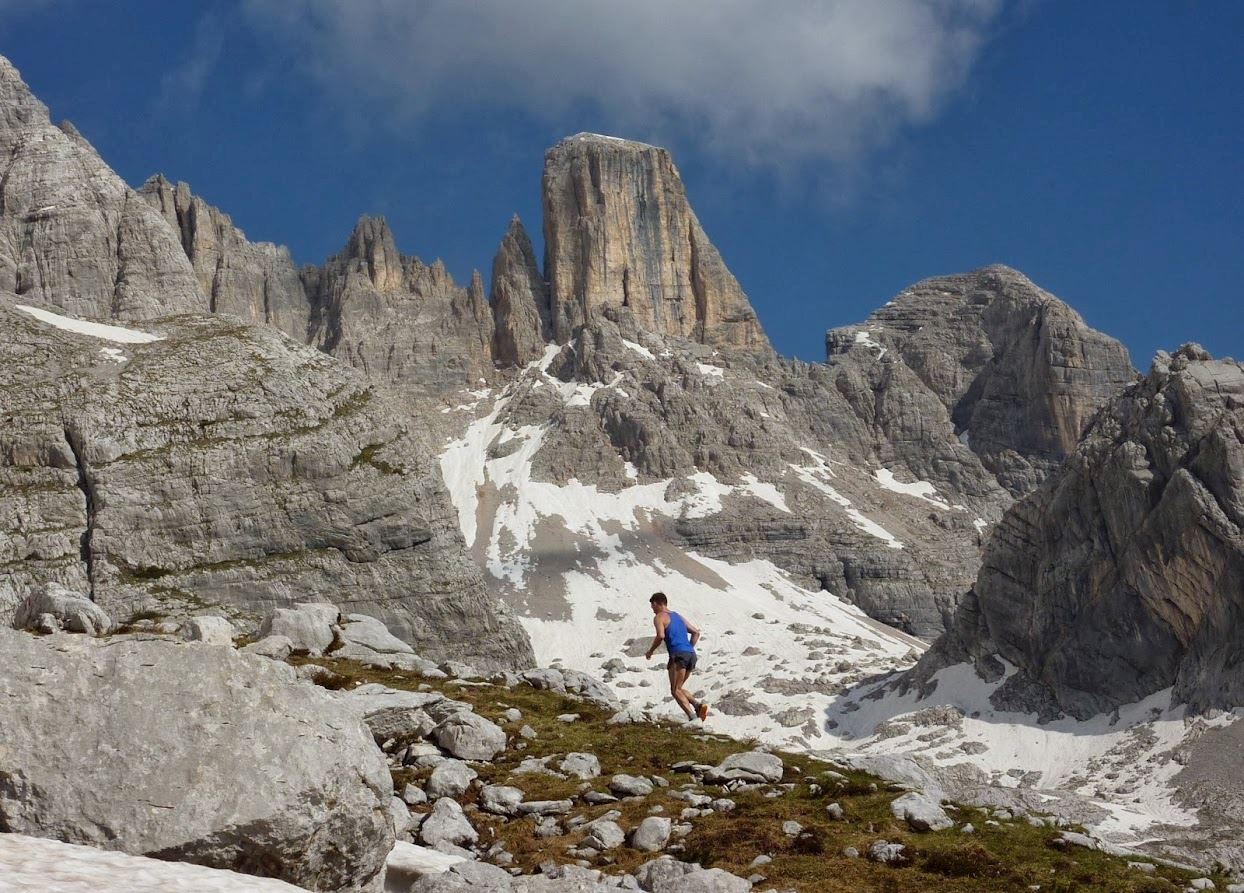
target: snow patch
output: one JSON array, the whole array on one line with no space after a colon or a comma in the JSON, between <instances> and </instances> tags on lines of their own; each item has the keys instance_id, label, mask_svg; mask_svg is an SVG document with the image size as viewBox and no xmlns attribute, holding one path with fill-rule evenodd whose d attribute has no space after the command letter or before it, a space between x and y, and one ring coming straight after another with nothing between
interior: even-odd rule
<instances>
[{"instance_id":1,"label":"snow patch","mask_svg":"<svg viewBox=\"0 0 1244 893\"><path fill-rule=\"evenodd\" d=\"M704 376L710 379L723 380L725 371L722 367L712 365L699 362L696 362L697 370Z\"/></svg>"},{"instance_id":2,"label":"snow patch","mask_svg":"<svg viewBox=\"0 0 1244 893\"><path fill-rule=\"evenodd\" d=\"M869 331L863 330L855 332L854 339L854 343L868 347L877 350L876 359L880 359L888 352L887 349L873 338Z\"/></svg>"},{"instance_id":3,"label":"snow patch","mask_svg":"<svg viewBox=\"0 0 1244 893\"><path fill-rule=\"evenodd\" d=\"M164 340L162 336L156 335L122 327L87 321L64 316L43 309L17 304L14 309L20 310L41 321L60 329L118 343L148 343Z\"/></svg>"},{"instance_id":4,"label":"snow patch","mask_svg":"<svg viewBox=\"0 0 1244 893\"><path fill-rule=\"evenodd\" d=\"M635 342L626 339L622 339L623 344L629 349L643 356L649 360L655 361L655 357L649 349Z\"/></svg>"},{"instance_id":5,"label":"snow patch","mask_svg":"<svg viewBox=\"0 0 1244 893\"><path fill-rule=\"evenodd\" d=\"M883 468L875 471L874 476L877 481L885 490L921 499L943 509L950 510L950 504L936 496L936 488L932 483L925 481L916 481L912 483L904 483L897 480L892 470Z\"/></svg>"}]
</instances>

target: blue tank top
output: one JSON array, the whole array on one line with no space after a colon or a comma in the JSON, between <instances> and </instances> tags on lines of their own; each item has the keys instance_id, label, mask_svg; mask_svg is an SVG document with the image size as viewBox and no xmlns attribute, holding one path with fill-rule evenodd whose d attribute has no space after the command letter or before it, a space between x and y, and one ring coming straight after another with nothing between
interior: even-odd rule
<instances>
[{"instance_id":1,"label":"blue tank top","mask_svg":"<svg viewBox=\"0 0 1244 893\"><path fill-rule=\"evenodd\" d=\"M668 653L672 654L681 653L696 653L691 643L686 624L682 617L677 612L669 612L669 621L665 630L664 640Z\"/></svg>"}]
</instances>

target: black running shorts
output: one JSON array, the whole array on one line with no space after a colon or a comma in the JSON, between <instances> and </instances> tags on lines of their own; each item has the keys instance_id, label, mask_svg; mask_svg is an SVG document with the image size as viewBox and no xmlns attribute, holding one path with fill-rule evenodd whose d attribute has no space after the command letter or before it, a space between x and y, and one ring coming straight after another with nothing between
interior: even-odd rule
<instances>
[{"instance_id":1,"label":"black running shorts","mask_svg":"<svg viewBox=\"0 0 1244 893\"><path fill-rule=\"evenodd\" d=\"M678 652L671 655L668 662L667 667L671 668L677 665L686 669L689 673L695 669L697 662L697 655L692 652Z\"/></svg>"}]
</instances>

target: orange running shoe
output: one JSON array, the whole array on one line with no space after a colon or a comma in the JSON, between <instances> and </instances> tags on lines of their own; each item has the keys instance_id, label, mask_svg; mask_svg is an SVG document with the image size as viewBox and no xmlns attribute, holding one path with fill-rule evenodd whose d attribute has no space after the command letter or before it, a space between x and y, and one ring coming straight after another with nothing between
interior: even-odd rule
<instances>
[{"instance_id":1,"label":"orange running shoe","mask_svg":"<svg viewBox=\"0 0 1244 893\"><path fill-rule=\"evenodd\" d=\"M707 703L701 703L697 709L697 716L701 722L706 721L709 711Z\"/></svg>"}]
</instances>

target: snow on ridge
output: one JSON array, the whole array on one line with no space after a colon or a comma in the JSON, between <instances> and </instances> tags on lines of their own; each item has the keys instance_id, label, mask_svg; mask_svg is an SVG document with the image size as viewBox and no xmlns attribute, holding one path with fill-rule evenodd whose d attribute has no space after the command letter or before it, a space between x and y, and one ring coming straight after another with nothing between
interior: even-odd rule
<instances>
[{"instance_id":1,"label":"snow on ridge","mask_svg":"<svg viewBox=\"0 0 1244 893\"><path fill-rule=\"evenodd\" d=\"M155 335L123 327L87 321L64 316L45 310L25 305L13 305L16 309L24 312L43 322L60 329L118 343L134 344L139 343L149 343L164 340L163 336Z\"/></svg>"},{"instance_id":2,"label":"snow on ridge","mask_svg":"<svg viewBox=\"0 0 1244 893\"><path fill-rule=\"evenodd\" d=\"M874 339L868 330L862 330L856 332L854 336L854 343L878 350L876 355L876 359L881 359L889 350Z\"/></svg>"},{"instance_id":3,"label":"snow on ridge","mask_svg":"<svg viewBox=\"0 0 1244 893\"><path fill-rule=\"evenodd\" d=\"M828 483L823 477L834 476L825 457L804 447L804 452L813 457L818 465L812 468L791 463L788 467L804 482L823 493L842 508L855 526L859 529L885 542L888 548L903 549L905 545L881 525L864 515L853 505L851 501Z\"/></svg>"},{"instance_id":4,"label":"snow on ridge","mask_svg":"<svg viewBox=\"0 0 1244 893\"><path fill-rule=\"evenodd\" d=\"M951 506L945 501L936 497L936 488L932 483L925 481L916 481L912 483L904 483L897 480L892 470L883 468L874 471L874 478L885 490L921 499L943 509L949 510Z\"/></svg>"}]
</instances>

